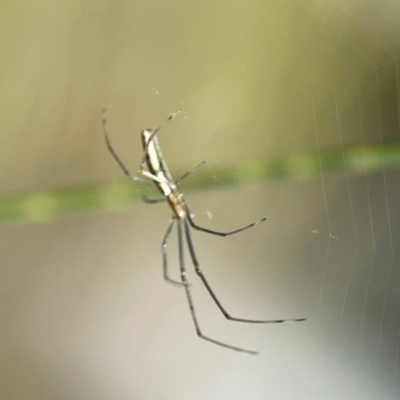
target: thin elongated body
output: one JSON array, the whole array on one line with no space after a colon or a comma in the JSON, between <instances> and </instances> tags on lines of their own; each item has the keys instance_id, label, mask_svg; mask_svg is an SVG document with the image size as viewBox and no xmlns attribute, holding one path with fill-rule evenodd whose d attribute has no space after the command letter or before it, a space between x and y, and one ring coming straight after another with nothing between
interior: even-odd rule
<instances>
[{"instance_id":1,"label":"thin elongated body","mask_svg":"<svg viewBox=\"0 0 400 400\"><path fill-rule=\"evenodd\" d=\"M172 210L175 217L181 219L185 217L186 213L184 205L184 201L183 194L179 192L178 187L174 181L162 154L159 144L158 139L152 130L148 129L142 131L141 135L143 151L145 152L145 162L148 169L152 176L157 178L157 180L153 179L153 183L160 192L166 199Z\"/></svg>"},{"instance_id":2,"label":"thin elongated body","mask_svg":"<svg viewBox=\"0 0 400 400\"><path fill-rule=\"evenodd\" d=\"M143 153L139 173L146 178L150 179L169 205L172 211L172 219L163 238L161 249L162 254L164 279L171 283L180 285L184 287L196 333L202 339L226 348L251 354L257 354L257 352L230 345L206 336L201 332L194 306L190 285L187 278L184 245L185 240L196 273L199 277L215 303L226 319L238 322L264 324L290 322L301 322L306 318L265 320L256 320L233 317L223 307L201 269L195 250L191 234L190 228L214 235L225 237L244 231L266 220L267 217L235 230L227 232L214 231L197 225L192 218L190 210L176 181L172 177L161 151L157 136L161 126L154 130L148 129L143 130L141 134ZM177 226L179 259L181 282L177 282L170 278L168 274L167 248L169 237L176 222ZM130 174L130 173L114 150L110 142L107 131L106 113L103 108L103 132L108 149L126 176L134 181L143 183L142 179ZM204 161L180 178L184 179L200 166L204 164ZM173 119L180 110L168 117L168 121ZM160 200L147 200L147 202L155 203Z\"/></svg>"}]
</instances>

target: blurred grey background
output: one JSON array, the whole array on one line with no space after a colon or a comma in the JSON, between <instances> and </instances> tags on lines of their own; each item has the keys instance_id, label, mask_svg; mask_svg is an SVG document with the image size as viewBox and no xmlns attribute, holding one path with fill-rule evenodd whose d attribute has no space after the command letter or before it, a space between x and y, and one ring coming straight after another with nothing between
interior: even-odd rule
<instances>
[{"instance_id":1,"label":"blurred grey background","mask_svg":"<svg viewBox=\"0 0 400 400\"><path fill-rule=\"evenodd\" d=\"M399 169L384 167L372 173L340 171L309 176L301 158L293 170L305 168L304 180L293 177L235 186L219 177L217 167L338 148L342 146L366 152L367 146L399 143L399 4L395 1L292 1L284 2L262 1L49 1L1 2L0 27L0 143L0 193L2 197L117 181L124 178L105 148L101 130L100 108L107 107L110 133L114 146L133 172L137 170L141 155L139 132L164 122L169 113L181 107L184 111L159 134L164 153L172 172L185 172L204 159L221 188L186 195L198 223L210 229L230 230L268 215L269 221L239 235L224 239L195 232L193 236L201 265L224 306L235 316L253 318L309 318L301 324L254 326L225 321L193 272L190 277L203 333L231 344L260 351L255 358L214 346L196 337L183 291L162 282L160 246L171 213L165 205L134 204L124 209L81 212L37 222L27 220L3 222L0 227L0 398L10 399L399 399L400 358ZM178 279L176 233L169 246L171 274Z\"/></svg>"}]
</instances>

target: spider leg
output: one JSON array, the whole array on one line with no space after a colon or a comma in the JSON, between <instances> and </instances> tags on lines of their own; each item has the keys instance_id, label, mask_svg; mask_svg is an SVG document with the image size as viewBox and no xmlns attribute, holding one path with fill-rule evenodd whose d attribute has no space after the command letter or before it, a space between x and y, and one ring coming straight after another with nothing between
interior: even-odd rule
<instances>
[{"instance_id":1,"label":"spider leg","mask_svg":"<svg viewBox=\"0 0 400 400\"><path fill-rule=\"evenodd\" d=\"M182 286L182 283L174 280L169 277L168 272L167 248L168 244L168 240L169 238L175 222L175 218L173 218L170 223L164 236L161 249L163 262L163 278L168 282L174 285Z\"/></svg>"},{"instance_id":2,"label":"spider leg","mask_svg":"<svg viewBox=\"0 0 400 400\"><path fill-rule=\"evenodd\" d=\"M187 219L190 225L193 229L214 235L224 237L236 234L243 231L253 227L257 225L262 222L266 221L269 217L265 217L257 221L240 228L232 231L224 232L216 231L205 228L198 225L194 222L189 209L186 205Z\"/></svg>"},{"instance_id":3,"label":"spider leg","mask_svg":"<svg viewBox=\"0 0 400 400\"><path fill-rule=\"evenodd\" d=\"M207 336L203 335L200 328L195 310L190 287L186 274L187 274L186 269L184 256L184 252L183 237L184 232L182 228L182 224L185 224L184 220L178 220L178 233L179 255L180 266L182 283L184 286L186 293L192 318L195 328L197 334L200 338L215 344L229 349L254 355L258 354L256 351L248 350L227 344L223 342L213 339Z\"/></svg>"},{"instance_id":4,"label":"spider leg","mask_svg":"<svg viewBox=\"0 0 400 400\"><path fill-rule=\"evenodd\" d=\"M107 130L107 121L106 110L104 107L102 110L102 118L103 132L107 148L125 175L126 176L130 179L136 182L149 185L151 183L142 179L131 174L120 158L115 151L111 143Z\"/></svg>"},{"instance_id":5,"label":"spider leg","mask_svg":"<svg viewBox=\"0 0 400 400\"><path fill-rule=\"evenodd\" d=\"M193 242L191 236L189 223L185 219L185 233L188 246L192 261L196 272L202 281L210 295L226 319L233 321L240 322L262 324L282 323L287 322L298 322L305 321L305 318L287 319L261 320L246 319L242 318L233 317L228 313L219 300L214 292L205 276L202 271L195 252Z\"/></svg>"}]
</instances>

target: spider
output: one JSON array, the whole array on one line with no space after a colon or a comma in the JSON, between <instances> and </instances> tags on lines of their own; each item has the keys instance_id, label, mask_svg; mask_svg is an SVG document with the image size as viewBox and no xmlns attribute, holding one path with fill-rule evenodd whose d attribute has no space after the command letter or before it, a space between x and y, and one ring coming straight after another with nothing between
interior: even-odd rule
<instances>
[{"instance_id":1,"label":"spider","mask_svg":"<svg viewBox=\"0 0 400 400\"><path fill-rule=\"evenodd\" d=\"M259 352L231 345L204 335L201 331L195 309L190 286L188 281L184 253L184 242L186 242L193 265L197 274L215 303L226 319L238 322L264 324L305 321L306 318L266 320L257 320L233 317L228 313L219 300L201 269L194 246L191 234L191 229L222 237L233 235L239 233L267 220L267 217L229 232L221 232L208 229L197 225L194 221L188 205L183 194L179 188L179 183L206 162L201 163L182 176L179 181L174 181L161 151L157 136L162 126L161 124L156 130L146 129L141 132L141 138L143 154L139 170L139 174L151 180L163 197L163 199L151 200L144 197L145 201L151 203L162 201L167 201L172 212L172 218L163 239L161 248L163 267L163 276L165 280L173 284L177 284L184 287L192 319L198 336L207 341L226 348L255 355ZM168 272L167 247L169 238L175 224L177 225L179 258L181 282L177 282L169 277ZM112 146L107 130L107 124L106 109L102 109L102 117L103 133L108 150L123 172L128 178L136 182L147 183L151 182L131 174L119 157ZM178 110L167 118L167 122L171 120L182 110Z\"/></svg>"}]
</instances>

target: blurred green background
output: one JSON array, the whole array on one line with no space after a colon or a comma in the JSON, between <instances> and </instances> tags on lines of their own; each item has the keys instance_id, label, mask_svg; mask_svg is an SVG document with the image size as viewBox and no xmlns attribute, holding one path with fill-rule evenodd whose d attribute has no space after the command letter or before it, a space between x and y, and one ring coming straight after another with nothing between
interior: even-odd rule
<instances>
[{"instance_id":1,"label":"blurred green background","mask_svg":"<svg viewBox=\"0 0 400 400\"><path fill-rule=\"evenodd\" d=\"M144 1L88 1L1 1L0 26L0 154L0 230L1 356L0 397L7 399L135 398L144 399L214 399L229 398L276 399L397 398L400 375L399 346L399 204L399 10L397 2L273 1L226 2ZM308 321L299 325L257 326L235 325L224 320L194 275L190 276L203 333L232 344L261 351L257 359L218 348L196 338L183 292L162 282L160 246L170 213L165 205L150 206L139 203L142 188L125 180L103 143L100 108L107 107L110 136L116 149L133 173L137 170L141 156L139 135L142 128L159 126L171 112L182 107L182 113L160 131L159 139L171 170L177 177L205 159L208 164L185 180L183 187L198 222L210 229L229 230L268 215L268 222L239 236L226 239L194 234L199 259L216 292L232 314L252 318L308 317ZM175 240L170 241L171 271L178 276Z\"/></svg>"}]
</instances>

